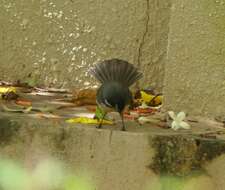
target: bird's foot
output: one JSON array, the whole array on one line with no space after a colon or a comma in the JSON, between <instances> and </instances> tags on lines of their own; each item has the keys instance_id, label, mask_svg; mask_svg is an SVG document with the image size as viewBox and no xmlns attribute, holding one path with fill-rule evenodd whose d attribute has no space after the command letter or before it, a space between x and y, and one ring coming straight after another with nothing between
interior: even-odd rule
<instances>
[{"instance_id":1,"label":"bird's foot","mask_svg":"<svg viewBox=\"0 0 225 190\"><path fill-rule=\"evenodd\" d=\"M121 130L122 131L126 131L126 129L124 125Z\"/></svg>"},{"instance_id":2,"label":"bird's foot","mask_svg":"<svg viewBox=\"0 0 225 190\"><path fill-rule=\"evenodd\" d=\"M102 128L102 125L100 123L99 125L95 127L98 129Z\"/></svg>"}]
</instances>

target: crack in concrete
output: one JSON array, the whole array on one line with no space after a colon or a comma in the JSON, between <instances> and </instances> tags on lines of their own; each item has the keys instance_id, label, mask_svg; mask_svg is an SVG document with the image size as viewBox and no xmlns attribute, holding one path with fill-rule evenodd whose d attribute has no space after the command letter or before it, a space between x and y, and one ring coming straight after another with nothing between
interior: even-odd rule
<instances>
[{"instance_id":1,"label":"crack in concrete","mask_svg":"<svg viewBox=\"0 0 225 190\"><path fill-rule=\"evenodd\" d=\"M113 130L110 130L109 139L109 145L111 145L112 138Z\"/></svg>"},{"instance_id":2,"label":"crack in concrete","mask_svg":"<svg viewBox=\"0 0 225 190\"><path fill-rule=\"evenodd\" d=\"M150 19L149 11L150 9L150 4L149 0L146 0L146 4L147 2L146 7L147 5L146 10L146 17L145 30L142 37L138 50L138 61L137 59L138 65L137 65L140 69L141 63L142 51L145 41L146 36L148 32L148 27Z\"/></svg>"},{"instance_id":3,"label":"crack in concrete","mask_svg":"<svg viewBox=\"0 0 225 190\"><path fill-rule=\"evenodd\" d=\"M65 140L67 139L66 136L66 130L63 128L61 128L60 131L60 135L58 143L58 145L57 145L61 152L64 152L65 150Z\"/></svg>"}]
</instances>

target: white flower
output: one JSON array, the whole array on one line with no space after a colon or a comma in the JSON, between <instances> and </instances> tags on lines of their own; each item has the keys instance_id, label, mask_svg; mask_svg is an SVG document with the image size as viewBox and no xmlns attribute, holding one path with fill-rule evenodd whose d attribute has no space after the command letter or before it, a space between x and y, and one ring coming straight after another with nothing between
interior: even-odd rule
<instances>
[{"instance_id":1,"label":"white flower","mask_svg":"<svg viewBox=\"0 0 225 190\"><path fill-rule=\"evenodd\" d=\"M139 106L139 108L144 109L150 108L145 102L141 102L143 103Z\"/></svg>"},{"instance_id":2,"label":"white flower","mask_svg":"<svg viewBox=\"0 0 225 190\"><path fill-rule=\"evenodd\" d=\"M186 129L190 129L190 125L188 123L183 121L185 119L186 115L184 112L180 112L176 115L173 111L168 111L169 116L171 117L173 121L172 120L171 127L172 129L176 130L181 128Z\"/></svg>"},{"instance_id":3,"label":"white flower","mask_svg":"<svg viewBox=\"0 0 225 190\"><path fill-rule=\"evenodd\" d=\"M138 120L139 123L143 125L144 124L152 121L147 117L139 117Z\"/></svg>"}]
</instances>

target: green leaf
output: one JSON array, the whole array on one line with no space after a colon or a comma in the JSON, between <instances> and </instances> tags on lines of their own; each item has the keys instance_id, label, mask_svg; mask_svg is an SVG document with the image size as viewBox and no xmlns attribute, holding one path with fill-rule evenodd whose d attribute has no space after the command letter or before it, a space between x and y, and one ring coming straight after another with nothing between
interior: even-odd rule
<instances>
[{"instance_id":1,"label":"green leaf","mask_svg":"<svg viewBox=\"0 0 225 190\"><path fill-rule=\"evenodd\" d=\"M74 176L69 176L65 181L64 189L67 190L92 190L93 188L89 181L86 179L82 177Z\"/></svg>"},{"instance_id":2,"label":"green leaf","mask_svg":"<svg viewBox=\"0 0 225 190\"><path fill-rule=\"evenodd\" d=\"M103 119L104 116L106 112L105 112L98 106L97 106L95 114L95 117L98 119Z\"/></svg>"},{"instance_id":3,"label":"green leaf","mask_svg":"<svg viewBox=\"0 0 225 190\"><path fill-rule=\"evenodd\" d=\"M26 189L29 183L29 176L25 169L15 163L11 161L4 160L0 160L0 184L3 189L10 190L22 190Z\"/></svg>"}]
</instances>

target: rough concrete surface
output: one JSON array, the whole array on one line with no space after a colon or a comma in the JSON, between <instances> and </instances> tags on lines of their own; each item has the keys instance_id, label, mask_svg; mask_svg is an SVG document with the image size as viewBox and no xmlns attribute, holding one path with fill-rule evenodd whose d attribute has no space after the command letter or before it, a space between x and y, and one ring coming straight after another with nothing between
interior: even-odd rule
<instances>
[{"instance_id":1,"label":"rough concrete surface","mask_svg":"<svg viewBox=\"0 0 225 190\"><path fill-rule=\"evenodd\" d=\"M87 73L88 68L94 63L100 60L112 58L121 58L137 65L144 70L145 76L142 83L146 86L152 86L161 90L163 78L167 42L169 10L170 3L166 0L161 1L153 0L140 0L136 1L128 0L124 1L116 0L91 0L87 1L79 0L53 0L49 1L43 0L21 0L17 1L9 0L3 0L0 4L0 73L1 79L12 81L15 80L27 81L33 84L40 84L51 85L61 87L76 87L91 86L94 82Z\"/></svg>"},{"instance_id":2,"label":"rough concrete surface","mask_svg":"<svg viewBox=\"0 0 225 190\"><path fill-rule=\"evenodd\" d=\"M214 116L225 115L225 55L224 26L225 1L221 0L210 2L203 0L196 1L192 0L139 0L135 1L103 0L68 0L64 1L56 0L47 1L43 0L21 0L17 1L3 0L0 5L0 79L7 80L19 80L35 84L42 84L63 87L72 87L91 86L96 83L87 75L87 69L95 62L103 59L115 57L125 59L143 69L145 76L140 84L144 87L152 86L161 91L165 66L164 103L164 109L178 111L182 110L190 114ZM34 165L38 160L48 157L53 157L63 161L73 170L90 174L93 185L93 190L146 190L150 189L159 190L164 189L195 190L225 190L224 175L224 139L204 138L196 139L190 131L173 134L170 130L147 126L148 130L136 127L135 131L122 132L111 128L99 130L86 126L70 126L62 122L51 120L36 120L16 118L4 118L1 114L0 124L0 156L19 160L28 165ZM192 169L200 170L197 174ZM168 31L169 36L167 45Z\"/></svg>"},{"instance_id":3,"label":"rough concrete surface","mask_svg":"<svg viewBox=\"0 0 225 190\"><path fill-rule=\"evenodd\" d=\"M25 165L30 166L34 165L42 159L52 157L62 161L71 169L77 173L86 173L90 177L93 184L93 189L105 190L118 189L118 190L131 189L145 189L150 179L157 177L148 167L149 164L152 158L153 150L150 146L149 141L145 134L141 135L137 134L122 133L121 131L102 130L98 130L92 127L77 126L65 127L65 124L60 127L60 125L53 122L39 121L32 121L27 119L23 124L5 122L5 127L12 128L11 136L5 136L7 139L1 142L0 155L5 157L22 161ZM2 139L4 139L3 134L4 129L1 127L0 131ZM16 127L19 125L19 129Z\"/></svg>"},{"instance_id":4,"label":"rough concrete surface","mask_svg":"<svg viewBox=\"0 0 225 190\"><path fill-rule=\"evenodd\" d=\"M164 109L171 110L180 111L182 110L191 114L211 116L225 116L225 44L225 40L224 36L225 32L225 19L224 15L225 11L225 0L211 1L202 0L198 1L191 0L174 0L171 12L168 52L168 61L166 65L165 82L164 95L165 93Z\"/></svg>"},{"instance_id":5,"label":"rough concrete surface","mask_svg":"<svg viewBox=\"0 0 225 190\"><path fill-rule=\"evenodd\" d=\"M167 189L182 190L197 190L210 190L214 189L219 190L224 189L224 170L219 166L224 163L224 148L225 144L224 137L220 140L215 139L197 138L189 131L179 131L175 132L171 130L159 128L155 126L145 126L148 132L140 130L142 128L127 123L128 131L124 132L120 131L118 126L113 129L106 126L102 129L97 129L93 126L73 124L69 125L62 121L57 120L35 119L17 114L13 115L7 114L2 114L0 121L0 158L4 158L13 159L22 162L26 167L31 168L37 164L38 162L47 158L52 158L62 161L67 167L78 175L85 174L91 182L93 190L148 190L152 189L157 190ZM204 134L204 127L196 127L194 134Z\"/></svg>"}]
</instances>

